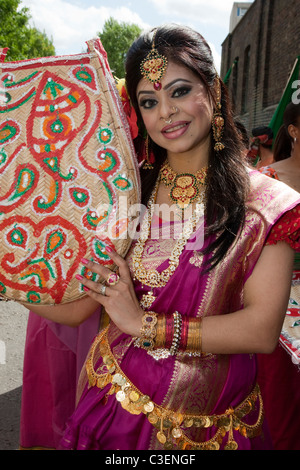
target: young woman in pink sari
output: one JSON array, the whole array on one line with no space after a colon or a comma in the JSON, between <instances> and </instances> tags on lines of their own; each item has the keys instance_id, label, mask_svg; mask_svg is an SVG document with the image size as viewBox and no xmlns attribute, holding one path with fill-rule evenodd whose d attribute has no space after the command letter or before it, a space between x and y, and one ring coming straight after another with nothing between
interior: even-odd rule
<instances>
[{"instance_id":1,"label":"young woman in pink sari","mask_svg":"<svg viewBox=\"0 0 300 470\"><path fill-rule=\"evenodd\" d=\"M35 308L37 313L58 322L75 325L87 319L101 303L110 321L93 342L79 381L77 408L68 422L60 449L142 450L183 449L271 449L271 444L265 422L262 399L257 384L256 353L271 353L277 344L288 300L293 261L292 241L299 236L299 195L288 187L245 167L244 152L234 124L225 86L216 73L209 47L201 35L185 27L169 25L142 35L128 51L126 66L126 80L128 93L142 123L141 132L144 138L146 159L141 168L143 202L148 208L140 224L137 237L125 261L113 252L108 253L120 269L117 275L87 259L82 262L106 281L106 286L78 277L88 296L71 306L55 308ZM278 243L272 244L274 228L287 211L295 219L294 234L283 233Z\"/></svg>"}]
</instances>

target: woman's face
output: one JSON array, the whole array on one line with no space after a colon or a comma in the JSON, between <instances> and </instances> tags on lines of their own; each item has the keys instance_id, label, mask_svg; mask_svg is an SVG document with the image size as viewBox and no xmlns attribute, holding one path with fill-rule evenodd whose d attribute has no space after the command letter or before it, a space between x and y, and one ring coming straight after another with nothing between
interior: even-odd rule
<instances>
[{"instance_id":1,"label":"woman's face","mask_svg":"<svg viewBox=\"0 0 300 470\"><path fill-rule=\"evenodd\" d=\"M177 64L173 62L169 62L166 72L162 80L162 88L158 91L154 90L153 84L144 78L139 83L137 89L137 97L140 111L147 131L152 140L161 147L166 149L169 155L196 151L204 145L208 150L210 143L210 134L213 112L211 100L203 83L195 74L185 67ZM172 118L172 123L165 122Z\"/></svg>"}]
</instances>

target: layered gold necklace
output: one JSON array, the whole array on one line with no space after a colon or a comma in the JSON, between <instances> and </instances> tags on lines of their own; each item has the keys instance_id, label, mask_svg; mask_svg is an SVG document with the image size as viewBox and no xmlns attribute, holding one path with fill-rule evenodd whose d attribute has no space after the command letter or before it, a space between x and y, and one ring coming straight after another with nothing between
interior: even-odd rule
<instances>
[{"instance_id":1,"label":"layered gold necklace","mask_svg":"<svg viewBox=\"0 0 300 470\"><path fill-rule=\"evenodd\" d=\"M151 223L154 212L158 187L162 178L168 178L167 181L175 174L174 181L182 176L186 178L186 174L182 175L178 175L169 167L171 171L164 165L148 203L147 212L142 223L141 228L140 236L133 249L132 258L132 267L134 280L138 280L144 285L152 288L148 293L143 295L140 303L143 308L149 309L156 298L153 292L154 288L164 287L174 273L179 264L179 258L184 249L187 242L195 230L199 221L204 215L204 200L205 188L203 180L201 175L201 183L202 191L198 191L195 197L191 195L190 201L196 202L194 211L191 216L183 226L182 235L176 242L169 259L169 264L167 268L160 273L155 269L146 269L142 262L145 245L150 236L151 228ZM174 185L178 184L175 181Z\"/></svg>"}]
</instances>

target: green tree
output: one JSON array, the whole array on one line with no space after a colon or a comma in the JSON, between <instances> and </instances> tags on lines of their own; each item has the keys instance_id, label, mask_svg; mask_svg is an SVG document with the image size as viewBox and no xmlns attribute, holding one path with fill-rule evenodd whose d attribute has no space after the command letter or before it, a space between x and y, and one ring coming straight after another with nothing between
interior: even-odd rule
<instances>
[{"instance_id":1,"label":"green tree","mask_svg":"<svg viewBox=\"0 0 300 470\"><path fill-rule=\"evenodd\" d=\"M0 0L0 47L8 47L9 49L6 60L19 60L37 57L42 57L51 55L55 55L55 49L51 39L48 38L45 32L40 31L34 27L31 27L29 23L31 17L28 7L20 7L21 0Z\"/></svg>"},{"instance_id":2,"label":"green tree","mask_svg":"<svg viewBox=\"0 0 300 470\"><path fill-rule=\"evenodd\" d=\"M124 63L127 51L135 39L140 35L141 31L138 25L124 22L118 23L118 21L113 18L109 18L104 24L102 34L100 31L98 34L106 51L111 70L116 77L120 78L124 77L125 72L124 67Z\"/></svg>"}]
</instances>

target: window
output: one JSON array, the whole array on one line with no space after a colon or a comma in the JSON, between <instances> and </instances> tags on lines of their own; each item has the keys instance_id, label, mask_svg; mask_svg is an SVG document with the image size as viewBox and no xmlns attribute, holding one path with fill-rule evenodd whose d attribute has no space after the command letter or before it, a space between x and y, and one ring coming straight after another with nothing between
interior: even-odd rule
<instances>
[{"instance_id":1,"label":"window","mask_svg":"<svg viewBox=\"0 0 300 470\"><path fill-rule=\"evenodd\" d=\"M240 17L244 16L247 13L248 9L246 8L238 7L237 10L237 16Z\"/></svg>"}]
</instances>

